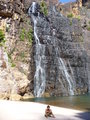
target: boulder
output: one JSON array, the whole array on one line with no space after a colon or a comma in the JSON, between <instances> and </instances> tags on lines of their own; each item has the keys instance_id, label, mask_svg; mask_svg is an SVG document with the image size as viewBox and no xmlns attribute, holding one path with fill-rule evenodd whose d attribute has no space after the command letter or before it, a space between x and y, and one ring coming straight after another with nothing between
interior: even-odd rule
<instances>
[{"instance_id":1,"label":"boulder","mask_svg":"<svg viewBox=\"0 0 90 120\"><path fill-rule=\"evenodd\" d=\"M11 94L9 100L13 100L18 101L22 99L22 98L23 97L18 94Z\"/></svg>"},{"instance_id":2,"label":"boulder","mask_svg":"<svg viewBox=\"0 0 90 120\"><path fill-rule=\"evenodd\" d=\"M30 94L25 94L22 98L22 100L28 100L32 98L34 98L33 94L28 95Z\"/></svg>"}]
</instances>

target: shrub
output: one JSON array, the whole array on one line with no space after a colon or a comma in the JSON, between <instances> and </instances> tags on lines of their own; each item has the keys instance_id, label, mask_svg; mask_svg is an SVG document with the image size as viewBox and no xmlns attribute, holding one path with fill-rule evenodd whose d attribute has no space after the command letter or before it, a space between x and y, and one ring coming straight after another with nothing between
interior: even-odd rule
<instances>
[{"instance_id":1,"label":"shrub","mask_svg":"<svg viewBox=\"0 0 90 120\"><path fill-rule=\"evenodd\" d=\"M2 29L0 29L0 42L4 41L5 37L5 35Z\"/></svg>"},{"instance_id":2,"label":"shrub","mask_svg":"<svg viewBox=\"0 0 90 120\"><path fill-rule=\"evenodd\" d=\"M81 17L80 19L80 16L77 16L78 21L80 21Z\"/></svg>"},{"instance_id":3,"label":"shrub","mask_svg":"<svg viewBox=\"0 0 90 120\"><path fill-rule=\"evenodd\" d=\"M40 4L41 9L41 13L42 11L44 15L47 16L48 14L48 10L47 5L44 0L42 0Z\"/></svg>"},{"instance_id":4,"label":"shrub","mask_svg":"<svg viewBox=\"0 0 90 120\"><path fill-rule=\"evenodd\" d=\"M88 23L90 24L90 20Z\"/></svg>"},{"instance_id":5,"label":"shrub","mask_svg":"<svg viewBox=\"0 0 90 120\"><path fill-rule=\"evenodd\" d=\"M70 26L72 26L72 20L70 20Z\"/></svg>"},{"instance_id":6,"label":"shrub","mask_svg":"<svg viewBox=\"0 0 90 120\"><path fill-rule=\"evenodd\" d=\"M3 46L2 42L1 44L0 42L0 47Z\"/></svg>"},{"instance_id":7,"label":"shrub","mask_svg":"<svg viewBox=\"0 0 90 120\"><path fill-rule=\"evenodd\" d=\"M23 41L26 39L28 39L28 40L31 45L33 37L33 32L31 28L30 27L29 31L27 31L24 29L21 30L20 36L20 40Z\"/></svg>"},{"instance_id":8,"label":"shrub","mask_svg":"<svg viewBox=\"0 0 90 120\"><path fill-rule=\"evenodd\" d=\"M73 16L73 14L71 13L67 15L68 18L72 18Z\"/></svg>"},{"instance_id":9,"label":"shrub","mask_svg":"<svg viewBox=\"0 0 90 120\"><path fill-rule=\"evenodd\" d=\"M11 65L11 67L15 67L16 66L13 62Z\"/></svg>"},{"instance_id":10,"label":"shrub","mask_svg":"<svg viewBox=\"0 0 90 120\"><path fill-rule=\"evenodd\" d=\"M88 25L87 30L90 31L90 26L89 27Z\"/></svg>"},{"instance_id":11,"label":"shrub","mask_svg":"<svg viewBox=\"0 0 90 120\"><path fill-rule=\"evenodd\" d=\"M23 41L24 41L25 37L25 29L22 29L20 35L20 40Z\"/></svg>"},{"instance_id":12,"label":"shrub","mask_svg":"<svg viewBox=\"0 0 90 120\"><path fill-rule=\"evenodd\" d=\"M33 37L33 33L32 29L29 29L28 33L27 31L27 38L30 44L32 43Z\"/></svg>"}]
</instances>

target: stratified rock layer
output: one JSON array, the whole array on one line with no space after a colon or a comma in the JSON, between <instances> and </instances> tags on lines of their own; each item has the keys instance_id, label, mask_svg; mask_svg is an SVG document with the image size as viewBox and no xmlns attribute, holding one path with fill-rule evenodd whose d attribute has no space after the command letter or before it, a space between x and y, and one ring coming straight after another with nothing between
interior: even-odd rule
<instances>
[{"instance_id":1,"label":"stratified rock layer","mask_svg":"<svg viewBox=\"0 0 90 120\"><path fill-rule=\"evenodd\" d=\"M62 15L58 12L56 10L54 6L51 6L49 10L49 14L47 18L42 14L38 14L39 10L40 12L38 5L37 5L33 8L37 8L33 11L29 11L34 15L30 15L36 17L37 22L36 26L35 31L39 39L40 43L43 46L45 46L45 52L44 56L40 51L39 57L40 55L40 60L42 57L41 63L41 67L45 66L46 72L46 87L45 91L49 93L52 97L53 96L70 95L71 93L70 86L75 95L76 94L83 94L87 92L88 90L88 84L87 69L86 65L87 59L87 55L85 49L84 51L83 42L82 29L79 20L75 18L71 20L70 20ZM37 47L37 43L35 43L34 46L34 57L35 63L38 58L37 51L39 50ZM40 72L39 75L41 75Z\"/></svg>"}]
</instances>

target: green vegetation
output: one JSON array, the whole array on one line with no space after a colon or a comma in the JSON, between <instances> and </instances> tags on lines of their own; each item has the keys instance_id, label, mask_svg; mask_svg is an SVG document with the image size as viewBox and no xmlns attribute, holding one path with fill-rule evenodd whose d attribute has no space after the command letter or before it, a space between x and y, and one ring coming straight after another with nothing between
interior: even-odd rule
<instances>
[{"instance_id":1,"label":"green vegetation","mask_svg":"<svg viewBox=\"0 0 90 120\"><path fill-rule=\"evenodd\" d=\"M90 24L90 20L88 23Z\"/></svg>"},{"instance_id":2,"label":"green vegetation","mask_svg":"<svg viewBox=\"0 0 90 120\"><path fill-rule=\"evenodd\" d=\"M29 29L29 30L26 35L29 42L30 43L32 43L33 37L33 33L32 29Z\"/></svg>"},{"instance_id":3,"label":"green vegetation","mask_svg":"<svg viewBox=\"0 0 90 120\"><path fill-rule=\"evenodd\" d=\"M24 27L21 31L20 36L20 40L23 41L24 41L25 37L25 31Z\"/></svg>"},{"instance_id":4,"label":"green vegetation","mask_svg":"<svg viewBox=\"0 0 90 120\"><path fill-rule=\"evenodd\" d=\"M72 24L72 20L70 20L70 27Z\"/></svg>"},{"instance_id":5,"label":"green vegetation","mask_svg":"<svg viewBox=\"0 0 90 120\"><path fill-rule=\"evenodd\" d=\"M23 52L21 52L20 55L21 58L24 58L25 57L25 53Z\"/></svg>"},{"instance_id":6,"label":"green vegetation","mask_svg":"<svg viewBox=\"0 0 90 120\"><path fill-rule=\"evenodd\" d=\"M0 29L0 42L3 42L5 39L5 35L2 29Z\"/></svg>"},{"instance_id":7,"label":"green vegetation","mask_svg":"<svg viewBox=\"0 0 90 120\"><path fill-rule=\"evenodd\" d=\"M46 2L43 0L42 0L40 4L41 9L41 13L42 11L44 15L47 16L48 14L48 8Z\"/></svg>"},{"instance_id":8,"label":"green vegetation","mask_svg":"<svg viewBox=\"0 0 90 120\"><path fill-rule=\"evenodd\" d=\"M90 31L90 26L89 27L88 25L87 30Z\"/></svg>"},{"instance_id":9,"label":"green vegetation","mask_svg":"<svg viewBox=\"0 0 90 120\"><path fill-rule=\"evenodd\" d=\"M80 21L81 17L80 19L80 16L77 16L78 21Z\"/></svg>"},{"instance_id":10,"label":"green vegetation","mask_svg":"<svg viewBox=\"0 0 90 120\"><path fill-rule=\"evenodd\" d=\"M69 18L73 18L73 14L71 13L70 13L66 16Z\"/></svg>"},{"instance_id":11,"label":"green vegetation","mask_svg":"<svg viewBox=\"0 0 90 120\"><path fill-rule=\"evenodd\" d=\"M31 28L27 31L23 28L21 31L20 36L20 40L23 41L26 39L28 39L28 40L31 45L33 38L33 32Z\"/></svg>"},{"instance_id":12,"label":"green vegetation","mask_svg":"<svg viewBox=\"0 0 90 120\"><path fill-rule=\"evenodd\" d=\"M5 37L5 35L2 29L0 29L0 46L4 46L5 42L6 42Z\"/></svg>"},{"instance_id":13,"label":"green vegetation","mask_svg":"<svg viewBox=\"0 0 90 120\"><path fill-rule=\"evenodd\" d=\"M15 67L16 66L13 62L11 65L11 67Z\"/></svg>"},{"instance_id":14,"label":"green vegetation","mask_svg":"<svg viewBox=\"0 0 90 120\"><path fill-rule=\"evenodd\" d=\"M13 62L11 55L12 54L8 54L9 62L11 63L11 67L15 67L16 66Z\"/></svg>"}]
</instances>

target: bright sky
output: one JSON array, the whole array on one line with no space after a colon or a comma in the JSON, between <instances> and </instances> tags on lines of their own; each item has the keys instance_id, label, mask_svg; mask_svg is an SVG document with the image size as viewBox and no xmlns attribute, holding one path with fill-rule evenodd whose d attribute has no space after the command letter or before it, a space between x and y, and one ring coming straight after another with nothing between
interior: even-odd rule
<instances>
[{"instance_id":1,"label":"bright sky","mask_svg":"<svg viewBox=\"0 0 90 120\"><path fill-rule=\"evenodd\" d=\"M63 3L68 2L72 2L77 0L58 0Z\"/></svg>"}]
</instances>

